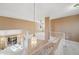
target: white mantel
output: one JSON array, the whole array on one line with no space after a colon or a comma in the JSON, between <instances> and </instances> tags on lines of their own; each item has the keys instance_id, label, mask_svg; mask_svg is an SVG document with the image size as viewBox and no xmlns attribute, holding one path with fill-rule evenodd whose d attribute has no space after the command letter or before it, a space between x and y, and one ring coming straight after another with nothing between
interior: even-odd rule
<instances>
[{"instance_id":1,"label":"white mantel","mask_svg":"<svg viewBox=\"0 0 79 59\"><path fill-rule=\"evenodd\" d=\"M19 34L23 32L22 30L0 30L0 36L12 35L14 35Z\"/></svg>"}]
</instances>

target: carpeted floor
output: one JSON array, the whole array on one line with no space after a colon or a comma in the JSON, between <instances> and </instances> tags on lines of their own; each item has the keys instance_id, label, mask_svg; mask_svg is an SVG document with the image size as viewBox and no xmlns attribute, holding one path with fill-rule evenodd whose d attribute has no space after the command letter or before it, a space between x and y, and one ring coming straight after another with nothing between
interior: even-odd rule
<instances>
[{"instance_id":1,"label":"carpeted floor","mask_svg":"<svg viewBox=\"0 0 79 59\"><path fill-rule=\"evenodd\" d=\"M79 43L77 42L66 40L65 39L65 44L63 48L64 54L67 55L79 55Z\"/></svg>"}]
</instances>

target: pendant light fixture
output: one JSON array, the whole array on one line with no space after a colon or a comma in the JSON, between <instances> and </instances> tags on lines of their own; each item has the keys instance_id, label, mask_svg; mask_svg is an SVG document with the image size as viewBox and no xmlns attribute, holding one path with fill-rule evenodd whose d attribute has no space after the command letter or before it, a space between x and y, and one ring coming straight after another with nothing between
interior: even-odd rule
<instances>
[{"instance_id":1,"label":"pendant light fixture","mask_svg":"<svg viewBox=\"0 0 79 59\"><path fill-rule=\"evenodd\" d=\"M34 32L31 38L31 43L32 47L36 47L37 43L37 41L36 32L34 30ZM35 24L35 26L36 26L35 15L35 2L34 4L34 19L33 17ZM36 30L36 27L34 29L35 30Z\"/></svg>"}]
</instances>

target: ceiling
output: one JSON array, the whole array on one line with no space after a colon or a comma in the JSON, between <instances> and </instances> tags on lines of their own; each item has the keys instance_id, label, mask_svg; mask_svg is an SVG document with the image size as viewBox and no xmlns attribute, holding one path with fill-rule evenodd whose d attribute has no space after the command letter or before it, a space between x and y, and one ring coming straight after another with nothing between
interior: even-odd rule
<instances>
[{"instance_id":1,"label":"ceiling","mask_svg":"<svg viewBox=\"0 0 79 59\"><path fill-rule=\"evenodd\" d=\"M75 8L71 6L75 3L36 3L35 6L35 18L38 22L38 20L43 20L45 16L48 16L53 19L61 17L68 16L72 15L79 14L79 8ZM24 20L35 21L33 20L34 18L34 4L32 3L0 3L0 16L5 16L17 18L24 19Z\"/></svg>"}]
</instances>

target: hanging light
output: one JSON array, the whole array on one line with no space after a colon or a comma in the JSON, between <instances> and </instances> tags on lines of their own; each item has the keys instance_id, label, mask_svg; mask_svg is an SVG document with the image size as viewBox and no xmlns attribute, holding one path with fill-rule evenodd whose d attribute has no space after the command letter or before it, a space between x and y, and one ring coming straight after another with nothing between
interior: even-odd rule
<instances>
[{"instance_id":1,"label":"hanging light","mask_svg":"<svg viewBox=\"0 0 79 59\"><path fill-rule=\"evenodd\" d=\"M31 38L31 46L34 47L37 45L37 38L35 34L36 33L34 33ZM35 20L35 2L34 4L34 22ZM35 29L36 29L36 28L35 27Z\"/></svg>"},{"instance_id":2,"label":"hanging light","mask_svg":"<svg viewBox=\"0 0 79 59\"><path fill-rule=\"evenodd\" d=\"M36 47L37 43L37 39L35 35L33 35L31 39L31 45L32 47Z\"/></svg>"}]
</instances>

